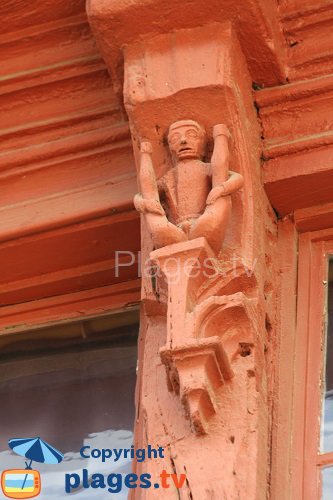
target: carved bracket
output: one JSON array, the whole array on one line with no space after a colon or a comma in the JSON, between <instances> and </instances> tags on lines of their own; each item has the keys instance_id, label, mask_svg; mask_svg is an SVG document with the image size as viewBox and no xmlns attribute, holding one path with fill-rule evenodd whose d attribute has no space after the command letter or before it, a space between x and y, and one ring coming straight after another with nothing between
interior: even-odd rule
<instances>
[{"instance_id":1,"label":"carved bracket","mask_svg":"<svg viewBox=\"0 0 333 500\"><path fill-rule=\"evenodd\" d=\"M161 358L166 367L168 384L169 389L180 395L181 399L186 411L186 416L190 419L192 427L197 435L206 434L208 431L208 420L217 411L217 407L216 391L225 383L233 377L233 372L231 368L229 360L221 342L220 338L216 336L205 339L194 339L180 346L174 347L172 349L165 347L160 350Z\"/></svg>"},{"instance_id":2,"label":"carved bracket","mask_svg":"<svg viewBox=\"0 0 333 500\"><path fill-rule=\"evenodd\" d=\"M218 411L218 401L220 388L233 378L232 360L243 354L242 347L247 346L251 349L255 340L255 327L250 303L242 293L219 297L211 297L198 304L198 292L203 282L209 280L208 274L217 263L217 259L204 238L199 238L190 242L171 245L155 251L150 254L151 259L158 264L168 284L167 335L167 344L160 351L160 356L166 368L168 389L179 395L194 432L198 435L207 434L209 426L209 419ZM229 323L230 313L234 320Z\"/></svg>"}]
</instances>

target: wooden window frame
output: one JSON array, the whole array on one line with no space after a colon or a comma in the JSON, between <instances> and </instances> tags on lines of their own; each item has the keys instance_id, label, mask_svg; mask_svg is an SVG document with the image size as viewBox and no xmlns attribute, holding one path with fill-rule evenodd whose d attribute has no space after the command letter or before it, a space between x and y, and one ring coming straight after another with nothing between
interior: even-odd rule
<instances>
[{"instance_id":1,"label":"wooden window frame","mask_svg":"<svg viewBox=\"0 0 333 500\"><path fill-rule=\"evenodd\" d=\"M324 466L333 465L333 452L320 454L317 449L320 437L320 420L322 405L322 386L321 381L324 368L324 343L326 336L326 312L328 269L328 257L333 254L333 228L330 229L301 234L299 238L298 285L297 321L296 332L295 359L295 381L294 390L295 402L293 424L294 429L293 436L293 500L320 500L322 495L321 476L321 471Z\"/></svg>"}]
</instances>

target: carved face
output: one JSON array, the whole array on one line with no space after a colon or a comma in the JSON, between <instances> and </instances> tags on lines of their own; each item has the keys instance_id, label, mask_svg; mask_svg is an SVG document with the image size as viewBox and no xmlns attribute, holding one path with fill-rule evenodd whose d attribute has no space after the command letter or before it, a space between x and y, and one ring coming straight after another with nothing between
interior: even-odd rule
<instances>
[{"instance_id":1,"label":"carved face","mask_svg":"<svg viewBox=\"0 0 333 500\"><path fill-rule=\"evenodd\" d=\"M178 121L170 125L168 136L168 142L171 153L179 160L190 159L202 159L205 153L206 141L206 134L204 130L197 122L190 120Z\"/></svg>"}]
</instances>

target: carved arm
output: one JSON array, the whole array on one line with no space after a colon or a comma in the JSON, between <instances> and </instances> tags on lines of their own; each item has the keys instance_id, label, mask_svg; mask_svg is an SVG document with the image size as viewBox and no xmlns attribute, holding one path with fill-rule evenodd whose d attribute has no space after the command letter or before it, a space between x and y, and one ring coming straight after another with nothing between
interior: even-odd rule
<instances>
[{"instance_id":1,"label":"carved arm","mask_svg":"<svg viewBox=\"0 0 333 500\"><path fill-rule=\"evenodd\" d=\"M242 187L244 183L244 179L242 175L236 172L229 171L229 179L225 182L219 186L214 187L210 192L208 196L206 201L207 205L211 205L218 199L223 196L230 195L235 192Z\"/></svg>"},{"instance_id":2,"label":"carved arm","mask_svg":"<svg viewBox=\"0 0 333 500\"><path fill-rule=\"evenodd\" d=\"M160 202L157 183L151 156L152 152L152 146L150 142L144 142L141 143L140 150L140 156L139 179L141 192L140 194L136 194L133 201L136 209L142 213L153 213L161 215L165 214Z\"/></svg>"},{"instance_id":3,"label":"carved arm","mask_svg":"<svg viewBox=\"0 0 333 500\"><path fill-rule=\"evenodd\" d=\"M243 176L240 174L229 170L229 146L228 142L231 136L229 130L225 124L218 124L213 127L214 149L211 161L212 169L212 189L207 198L207 205L211 205L220 197L229 195L241 188L243 184Z\"/></svg>"},{"instance_id":4,"label":"carved arm","mask_svg":"<svg viewBox=\"0 0 333 500\"><path fill-rule=\"evenodd\" d=\"M218 124L213 127L214 148L211 160L212 172L212 184L213 188L220 185L225 182L228 178L229 172L229 146L228 142L230 137L230 132L226 125L222 124Z\"/></svg>"}]
</instances>

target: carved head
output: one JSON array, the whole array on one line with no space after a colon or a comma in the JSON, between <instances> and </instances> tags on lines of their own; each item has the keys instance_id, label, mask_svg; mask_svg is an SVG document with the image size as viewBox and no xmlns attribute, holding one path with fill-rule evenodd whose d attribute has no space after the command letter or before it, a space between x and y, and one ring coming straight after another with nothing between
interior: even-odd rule
<instances>
[{"instance_id":1,"label":"carved head","mask_svg":"<svg viewBox=\"0 0 333 500\"><path fill-rule=\"evenodd\" d=\"M203 127L195 121L191 120L181 120L170 125L168 135L168 142L171 153L179 160L190 159L202 159L205 153L206 143L206 133Z\"/></svg>"}]
</instances>

